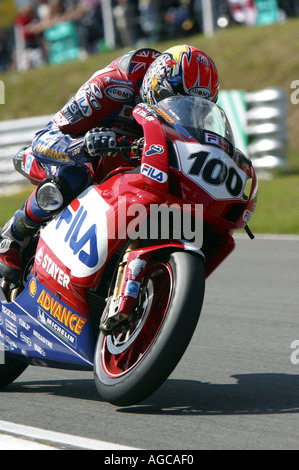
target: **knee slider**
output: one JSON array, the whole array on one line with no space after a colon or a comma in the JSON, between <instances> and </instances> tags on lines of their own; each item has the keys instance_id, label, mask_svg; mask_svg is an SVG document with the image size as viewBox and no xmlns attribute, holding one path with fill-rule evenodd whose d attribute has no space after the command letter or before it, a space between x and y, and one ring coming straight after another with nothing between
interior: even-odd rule
<instances>
[{"instance_id":1,"label":"knee slider","mask_svg":"<svg viewBox=\"0 0 299 470\"><path fill-rule=\"evenodd\" d=\"M64 181L62 182L59 178L51 177L41 182L37 189L36 194L36 201L40 209L50 214L53 214L57 212L63 207L70 203L72 199L71 194L71 190L69 187L68 183Z\"/></svg>"}]
</instances>

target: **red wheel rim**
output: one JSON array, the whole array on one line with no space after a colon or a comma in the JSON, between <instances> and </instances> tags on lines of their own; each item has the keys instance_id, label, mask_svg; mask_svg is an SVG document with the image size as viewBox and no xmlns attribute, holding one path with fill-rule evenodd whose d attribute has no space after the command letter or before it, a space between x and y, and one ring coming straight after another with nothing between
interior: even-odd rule
<instances>
[{"instance_id":1,"label":"red wheel rim","mask_svg":"<svg viewBox=\"0 0 299 470\"><path fill-rule=\"evenodd\" d=\"M126 332L121 331L109 336L103 338L101 352L101 361L102 369L106 376L113 378L117 378L126 374L136 366L147 353L154 341L163 323L168 310L173 286L172 272L168 263L159 261L149 266L146 275L146 282L139 295L139 306L137 317Z\"/></svg>"}]
</instances>

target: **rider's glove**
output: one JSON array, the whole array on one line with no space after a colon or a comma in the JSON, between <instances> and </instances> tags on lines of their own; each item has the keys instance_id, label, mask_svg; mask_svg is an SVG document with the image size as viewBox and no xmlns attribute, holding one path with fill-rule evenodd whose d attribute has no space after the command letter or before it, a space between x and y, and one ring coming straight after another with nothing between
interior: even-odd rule
<instances>
[{"instance_id":1,"label":"rider's glove","mask_svg":"<svg viewBox=\"0 0 299 470\"><path fill-rule=\"evenodd\" d=\"M94 128L89 131L85 134L83 145L84 150L91 156L93 157L101 155L106 151L108 152L115 147L117 143L117 139L116 134L112 131L108 129L102 127L100 128Z\"/></svg>"}]
</instances>

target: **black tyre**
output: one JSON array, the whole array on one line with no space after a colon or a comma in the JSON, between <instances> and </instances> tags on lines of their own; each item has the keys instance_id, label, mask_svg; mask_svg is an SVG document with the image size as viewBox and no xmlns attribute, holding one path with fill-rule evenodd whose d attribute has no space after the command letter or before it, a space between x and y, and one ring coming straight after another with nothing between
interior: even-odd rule
<instances>
[{"instance_id":1,"label":"black tyre","mask_svg":"<svg viewBox=\"0 0 299 470\"><path fill-rule=\"evenodd\" d=\"M128 406L138 403L154 392L168 377L181 359L191 339L197 324L200 314L204 297L205 277L202 259L196 254L182 251L163 252L150 263L145 274L139 296L134 321L127 325L126 331L123 329L109 336L99 335L95 352L94 368L95 382L99 393L104 400L119 406Z\"/></svg>"},{"instance_id":2,"label":"black tyre","mask_svg":"<svg viewBox=\"0 0 299 470\"><path fill-rule=\"evenodd\" d=\"M22 361L20 361L12 357L5 354L5 357L4 364L0 364L0 389L5 387L10 384L20 376L28 366L29 365Z\"/></svg>"}]
</instances>

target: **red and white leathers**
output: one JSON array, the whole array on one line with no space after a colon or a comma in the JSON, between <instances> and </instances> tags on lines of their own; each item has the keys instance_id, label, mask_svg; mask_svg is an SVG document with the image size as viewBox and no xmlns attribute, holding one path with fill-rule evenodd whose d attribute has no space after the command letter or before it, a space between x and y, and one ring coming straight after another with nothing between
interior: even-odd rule
<instances>
[{"instance_id":1,"label":"red and white leathers","mask_svg":"<svg viewBox=\"0 0 299 470\"><path fill-rule=\"evenodd\" d=\"M54 117L47 127L36 135L33 140L32 147L33 156L40 162L53 165L72 165L91 161L90 157L82 148L85 133L96 126L113 127L120 133L129 133L138 135L138 129L132 117L132 111L139 97L140 88L144 76L150 64L161 54L153 49L141 49L130 52L117 59L105 68L98 71L78 90L76 94Z\"/></svg>"},{"instance_id":2,"label":"red and white leathers","mask_svg":"<svg viewBox=\"0 0 299 470\"><path fill-rule=\"evenodd\" d=\"M73 98L56 114L46 127L34 136L31 148L19 152L15 157L14 161L20 161L25 173L30 177L32 168L39 169L45 178L5 226L1 232L0 245L0 275L4 277L11 282L18 282L22 272L22 259L20 251L25 248L31 237L43 223L69 203L87 187L96 175L100 178L119 163L113 158L105 160L111 160L110 168L104 168L100 165L103 175L95 173L94 159L83 149L84 137L85 133L95 127L108 127L118 134L140 137L139 130L132 117L132 112L139 99L140 88L144 76L150 64L161 54L157 50L147 48L132 51L115 60L105 68L96 72L77 92ZM58 198L53 197L52 201L43 208L38 204L39 196L47 184L47 189L53 184L49 189L57 192ZM51 178L50 184L47 177Z\"/></svg>"},{"instance_id":3,"label":"red and white leathers","mask_svg":"<svg viewBox=\"0 0 299 470\"><path fill-rule=\"evenodd\" d=\"M94 175L93 159L83 148L84 136L86 132L95 127L100 126L112 128L119 135L128 135L140 137L138 126L132 117L132 111L139 99L140 88L144 76L149 66L161 53L153 49L146 48L130 52L115 60L106 67L96 72L77 92L69 101L53 118L46 127L34 136L31 148L27 150L24 165L29 175L31 166L37 163L48 169L49 174L53 174L53 167L55 176L66 189L64 194L66 203L75 198L90 182ZM53 215L40 209L37 203L34 191L25 203L25 207L21 210L23 217L31 219L25 221L31 225L38 225ZM111 169L118 162L111 160ZM16 219L15 226L16 231L20 225Z\"/></svg>"}]
</instances>

